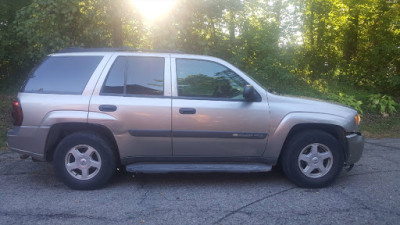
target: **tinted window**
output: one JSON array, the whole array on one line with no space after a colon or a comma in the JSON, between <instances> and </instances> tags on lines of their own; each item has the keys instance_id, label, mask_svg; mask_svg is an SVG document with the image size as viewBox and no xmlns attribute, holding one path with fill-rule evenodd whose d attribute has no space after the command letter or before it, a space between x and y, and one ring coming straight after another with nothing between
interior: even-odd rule
<instances>
[{"instance_id":1,"label":"tinted window","mask_svg":"<svg viewBox=\"0 0 400 225\"><path fill-rule=\"evenodd\" d=\"M126 94L145 95L163 95L164 77L164 58L137 57L129 57L128 60L127 76L126 85Z\"/></svg>"},{"instance_id":2,"label":"tinted window","mask_svg":"<svg viewBox=\"0 0 400 225\"><path fill-rule=\"evenodd\" d=\"M201 60L181 59L177 59L178 96L189 97L214 98L243 99L243 89L247 83L238 75L228 68L220 64L208 61Z\"/></svg>"},{"instance_id":3,"label":"tinted window","mask_svg":"<svg viewBox=\"0 0 400 225\"><path fill-rule=\"evenodd\" d=\"M102 93L136 95L163 95L164 79L164 58L150 57L118 57L114 63L109 73L102 90Z\"/></svg>"},{"instance_id":4,"label":"tinted window","mask_svg":"<svg viewBox=\"0 0 400 225\"><path fill-rule=\"evenodd\" d=\"M127 66L126 61L126 57L118 57L112 66L110 70L106 81L103 87L102 92L102 93L106 93L123 94L124 92L124 81L126 66Z\"/></svg>"},{"instance_id":5,"label":"tinted window","mask_svg":"<svg viewBox=\"0 0 400 225\"><path fill-rule=\"evenodd\" d=\"M30 74L29 79L25 85L24 92L43 93L79 94L82 93L88 81L102 59L102 56L73 56L57 57L53 56L48 58L35 70Z\"/></svg>"}]
</instances>

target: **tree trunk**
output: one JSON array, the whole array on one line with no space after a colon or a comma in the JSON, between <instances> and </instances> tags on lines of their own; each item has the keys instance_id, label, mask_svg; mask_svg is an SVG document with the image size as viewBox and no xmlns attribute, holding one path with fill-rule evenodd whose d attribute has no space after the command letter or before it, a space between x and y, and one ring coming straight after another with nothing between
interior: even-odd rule
<instances>
[{"instance_id":1,"label":"tree trunk","mask_svg":"<svg viewBox=\"0 0 400 225\"><path fill-rule=\"evenodd\" d=\"M358 39L358 35L359 17L359 13L358 11L354 12L354 11L350 9L350 21L349 26L344 36L344 43L343 56L346 61L349 61L357 55Z\"/></svg>"},{"instance_id":2,"label":"tree trunk","mask_svg":"<svg viewBox=\"0 0 400 225\"><path fill-rule=\"evenodd\" d=\"M112 46L115 47L121 47L123 46L122 27L121 12L120 14L121 8L119 7L123 7L123 2L120 0L115 0L114 3L113 5L112 3L112 24L111 22L112 28L111 26L112 34Z\"/></svg>"}]
</instances>

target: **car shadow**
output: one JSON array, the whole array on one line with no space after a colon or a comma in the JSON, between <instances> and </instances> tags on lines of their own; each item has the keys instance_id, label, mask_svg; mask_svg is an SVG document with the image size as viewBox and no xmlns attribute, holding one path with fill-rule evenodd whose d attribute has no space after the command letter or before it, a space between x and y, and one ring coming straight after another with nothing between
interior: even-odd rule
<instances>
[{"instance_id":1,"label":"car shadow","mask_svg":"<svg viewBox=\"0 0 400 225\"><path fill-rule=\"evenodd\" d=\"M273 170L269 172L249 173L220 173L222 172L214 173L151 173L147 174L139 173L132 173L121 170L115 173L108 186L139 185L164 185L169 186L173 185L186 186L190 187L191 186L224 185L242 185L245 183L249 184L272 183L289 183L289 182L280 170Z\"/></svg>"}]
</instances>

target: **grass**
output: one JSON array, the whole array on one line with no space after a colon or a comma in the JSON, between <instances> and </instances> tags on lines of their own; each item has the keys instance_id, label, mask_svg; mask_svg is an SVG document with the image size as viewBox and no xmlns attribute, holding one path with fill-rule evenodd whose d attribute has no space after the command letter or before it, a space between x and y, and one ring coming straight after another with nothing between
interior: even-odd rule
<instances>
[{"instance_id":1,"label":"grass","mask_svg":"<svg viewBox=\"0 0 400 225\"><path fill-rule=\"evenodd\" d=\"M400 138L400 112L395 114L387 117L383 117L379 114L366 114L362 117L361 126L361 130L365 135L365 136L373 138Z\"/></svg>"},{"instance_id":2,"label":"grass","mask_svg":"<svg viewBox=\"0 0 400 225\"><path fill-rule=\"evenodd\" d=\"M12 97L8 95L0 94L0 150L4 150L6 147L6 131L12 127L11 115L11 101Z\"/></svg>"}]
</instances>

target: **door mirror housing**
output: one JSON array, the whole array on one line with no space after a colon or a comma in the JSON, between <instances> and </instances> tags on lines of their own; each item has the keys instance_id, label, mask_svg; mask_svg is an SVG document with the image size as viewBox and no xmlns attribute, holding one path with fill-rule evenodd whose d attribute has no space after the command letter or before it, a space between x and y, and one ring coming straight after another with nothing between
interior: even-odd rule
<instances>
[{"instance_id":1,"label":"door mirror housing","mask_svg":"<svg viewBox=\"0 0 400 225\"><path fill-rule=\"evenodd\" d=\"M259 94L257 93L252 85L246 85L244 88L243 92L243 96L246 101L251 102L257 102L261 101L261 98Z\"/></svg>"}]
</instances>

